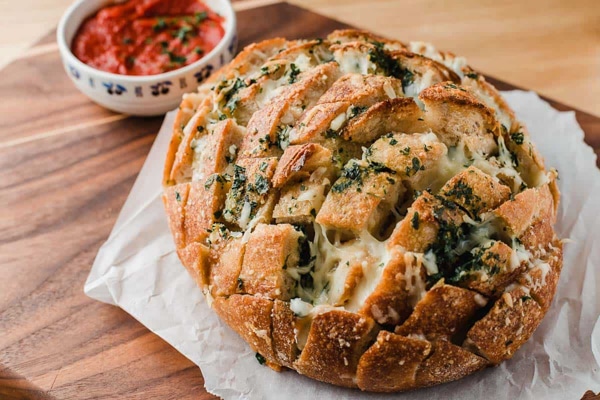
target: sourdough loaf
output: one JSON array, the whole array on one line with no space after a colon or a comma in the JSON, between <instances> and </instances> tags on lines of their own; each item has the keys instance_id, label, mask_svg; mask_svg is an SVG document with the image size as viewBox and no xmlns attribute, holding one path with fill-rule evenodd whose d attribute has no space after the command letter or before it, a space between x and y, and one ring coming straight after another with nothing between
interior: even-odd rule
<instances>
[{"instance_id":1,"label":"sourdough loaf","mask_svg":"<svg viewBox=\"0 0 600 400\"><path fill-rule=\"evenodd\" d=\"M452 381L510 358L533 333L551 304L562 266L562 244L553 231L559 197L556 171L546 169L526 130L494 87L458 57L425 44L389 40L364 31L344 30L331 33L326 39L290 41L278 38L247 46L232 62L214 74L192 94L185 95L179 108L164 171L164 202L179 257L220 317L258 353L257 358L274 369L291 368L314 379L369 391L400 391Z\"/></svg>"}]
</instances>

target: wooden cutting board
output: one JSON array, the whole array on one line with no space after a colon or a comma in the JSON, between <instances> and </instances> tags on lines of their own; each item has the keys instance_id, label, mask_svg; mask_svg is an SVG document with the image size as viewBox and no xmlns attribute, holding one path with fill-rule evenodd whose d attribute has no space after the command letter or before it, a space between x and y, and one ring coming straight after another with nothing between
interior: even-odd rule
<instances>
[{"instance_id":1,"label":"wooden cutting board","mask_svg":"<svg viewBox=\"0 0 600 400\"><path fill-rule=\"evenodd\" d=\"M113 399L117 398L202 399L215 398L204 391L202 374L195 365L120 309L91 300L83 294L83 286L97 251L108 235L151 146L162 118L135 118L113 113L97 106L77 91L63 71L52 32L22 57L2 70L0 88L0 399ZM238 12L240 46L274 36L297 37L322 37L332 30L346 25L286 3L279 3ZM600 118L575 110L588 142L598 154L600 150ZM500 89L515 88L495 79L489 79ZM551 100L552 105L560 110L572 109Z\"/></svg>"}]
</instances>

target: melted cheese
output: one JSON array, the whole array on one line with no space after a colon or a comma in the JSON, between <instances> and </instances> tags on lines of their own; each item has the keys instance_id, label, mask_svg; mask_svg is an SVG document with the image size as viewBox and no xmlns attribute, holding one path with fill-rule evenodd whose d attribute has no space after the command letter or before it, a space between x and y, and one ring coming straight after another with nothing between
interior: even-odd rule
<instances>
[{"instance_id":1,"label":"melted cheese","mask_svg":"<svg viewBox=\"0 0 600 400\"><path fill-rule=\"evenodd\" d=\"M423 55L443 64L448 68L452 70L461 77L463 76L463 68L467 66L467 62L465 58L452 55L448 53L442 54L430 43L416 41L409 43L409 50L412 52Z\"/></svg>"},{"instance_id":2,"label":"melted cheese","mask_svg":"<svg viewBox=\"0 0 600 400\"><path fill-rule=\"evenodd\" d=\"M204 135L191 141L191 147L194 151L192 163L192 181L200 181L204 180L208 177L204 175L202 166L205 162L203 155L206 147L207 141L207 135Z\"/></svg>"},{"instance_id":3,"label":"melted cheese","mask_svg":"<svg viewBox=\"0 0 600 400\"><path fill-rule=\"evenodd\" d=\"M379 283L385 266L387 265L390 259L390 255L386 248L386 243L379 241L373 237L365 230L359 238L357 243L353 244L351 249L347 250L351 252L355 252L359 254L365 253L369 256L362 262L363 276L350 299L345 306L347 310L355 312L361 308L367 298L374 290Z\"/></svg>"},{"instance_id":4,"label":"melted cheese","mask_svg":"<svg viewBox=\"0 0 600 400\"><path fill-rule=\"evenodd\" d=\"M346 120L346 112L343 112L337 116L332 120L330 125L330 129L337 132L343 125Z\"/></svg>"},{"instance_id":5,"label":"melted cheese","mask_svg":"<svg viewBox=\"0 0 600 400\"><path fill-rule=\"evenodd\" d=\"M243 229L246 229L250 220L251 213L252 209L251 204L247 201L245 201L238 221L238 225Z\"/></svg>"},{"instance_id":6,"label":"melted cheese","mask_svg":"<svg viewBox=\"0 0 600 400\"><path fill-rule=\"evenodd\" d=\"M334 57L340 66L340 69L344 74L349 73L359 73L364 75L372 73L376 70L376 65L369 60L369 55L366 53L360 52L354 49L343 48L345 49L335 52Z\"/></svg>"},{"instance_id":7,"label":"melted cheese","mask_svg":"<svg viewBox=\"0 0 600 400\"><path fill-rule=\"evenodd\" d=\"M422 262L423 265L426 269L428 275L434 275L438 273L439 271L435 254L430 250L423 255Z\"/></svg>"},{"instance_id":8,"label":"melted cheese","mask_svg":"<svg viewBox=\"0 0 600 400\"><path fill-rule=\"evenodd\" d=\"M298 349L301 350L305 347L313 320L316 316L333 310L340 309L340 308L323 305L313 306L298 299L293 299L289 302L293 312L299 316L295 321L295 325L294 332ZM296 313L297 310L300 313Z\"/></svg>"}]
</instances>

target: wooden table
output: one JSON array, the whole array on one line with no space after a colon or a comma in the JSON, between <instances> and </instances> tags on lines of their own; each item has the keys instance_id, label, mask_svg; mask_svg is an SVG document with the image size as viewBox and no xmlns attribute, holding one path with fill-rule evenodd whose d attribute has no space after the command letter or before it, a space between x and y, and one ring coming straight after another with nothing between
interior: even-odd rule
<instances>
[{"instance_id":1,"label":"wooden table","mask_svg":"<svg viewBox=\"0 0 600 400\"><path fill-rule=\"evenodd\" d=\"M57 51L44 51L8 65L2 72L0 89L0 272L0 399L112 399L116 398L149 399L206 399L214 397L204 391L201 373L197 367L120 309L91 300L83 294L82 288L97 250L107 237L153 141L162 118L135 118L109 112L95 105L77 91L63 72ZM241 46L268 36L309 37L322 36L343 24L284 3L258 8L245 9L238 14ZM586 140L598 153L600 149L600 118L578 111L576 116L586 133ZM37 44L37 48L51 49L55 33L50 33ZM499 87L505 89L513 86L493 80ZM555 107L566 110L570 107L553 102Z\"/></svg>"}]
</instances>

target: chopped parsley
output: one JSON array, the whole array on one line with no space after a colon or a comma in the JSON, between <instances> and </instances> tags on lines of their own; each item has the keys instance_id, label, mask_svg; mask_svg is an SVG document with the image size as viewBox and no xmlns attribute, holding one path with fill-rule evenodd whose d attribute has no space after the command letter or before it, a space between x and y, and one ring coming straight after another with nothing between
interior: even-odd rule
<instances>
[{"instance_id":1,"label":"chopped parsley","mask_svg":"<svg viewBox=\"0 0 600 400\"><path fill-rule=\"evenodd\" d=\"M234 176L232 185L231 190L232 192L236 192L243 188L246 182L246 174L245 176L246 169L238 165L234 165Z\"/></svg>"},{"instance_id":2,"label":"chopped parsley","mask_svg":"<svg viewBox=\"0 0 600 400\"><path fill-rule=\"evenodd\" d=\"M391 174L396 174L396 171L393 170L386 166L385 164L373 161L369 161L369 165L373 171L378 172L383 172Z\"/></svg>"},{"instance_id":3,"label":"chopped parsley","mask_svg":"<svg viewBox=\"0 0 600 400\"><path fill-rule=\"evenodd\" d=\"M423 165L421 163L419 158L417 157L413 157L411 162L412 162L411 166L406 166L405 171L406 175L408 176L415 175L419 170L423 170L425 169Z\"/></svg>"},{"instance_id":4,"label":"chopped parsley","mask_svg":"<svg viewBox=\"0 0 600 400\"><path fill-rule=\"evenodd\" d=\"M208 17L208 15L206 11L201 11L203 12L198 12L194 15L196 23L200 23L207 19Z\"/></svg>"},{"instance_id":5,"label":"chopped parsley","mask_svg":"<svg viewBox=\"0 0 600 400\"><path fill-rule=\"evenodd\" d=\"M223 97L225 102L225 107L232 111L235 109L238 99L234 98L234 95L238 93L240 89L247 87L246 83L238 77L224 95Z\"/></svg>"},{"instance_id":6,"label":"chopped parsley","mask_svg":"<svg viewBox=\"0 0 600 400\"><path fill-rule=\"evenodd\" d=\"M175 197L177 202L181 202L181 196L179 192L177 191L175 191Z\"/></svg>"},{"instance_id":7,"label":"chopped parsley","mask_svg":"<svg viewBox=\"0 0 600 400\"><path fill-rule=\"evenodd\" d=\"M290 66L289 79L289 83L291 84L295 82L297 78L297 75L301 72L294 63L291 63Z\"/></svg>"},{"instance_id":8,"label":"chopped parsley","mask_svg":"<svg viewBox=\"0 0 600 400\"><path fill-rule=\"evenodd\" d=\"M160 31L166 28L167 26L167 25L166 21L162 18L157 18L157 22L153 25L152 29L156 32Z\"/></svg>"},{"instance_id":9,"label":"chopped parsley","mask_svg":"<svg viewBox=\"0 0 600 400\"><path fill-rule=\"evenodd\" d=\"M457 199L462 199L464 204L470 206L481 200L479 196L473 193L473 189L468 184L461 180L460 179L452 189L446 191L444 196L451 197Z\"/></svg>"},{"instance_id":10,"label":"chopped parsley","mask_svg":"<svg viewBox=\"0 0 600 400\"><path fill-rule=\"evenodd\" d=\"M177 32L175 34L175 38L179 39L182 43L185 43L187 41L187 37L188 33L192 32L192 28L184 25L185 26L181 26Z\"/></svg>"},{"instance_id":11,"label":"chopped parsley","mask_svg":"<svg viewBox=\"0 0 600 400\"><path fill-rule=\"evenodd\" d=\"M512 140L513 141L518 145L519 145L523 144L524 140L524 134L521 132L514 132L516 133L511 133L510 136Z\"/></svg>"},{"instance_id":12,"label":"chopped parsley","mask_svg":"<svg viewBox=\"0 0 600 400\"><path fill-rule=\"evenodd\" d=\"M126 62L126 66L130 68L134 66L136 58L130 55L128 57L127 55L125 62Z\"/></svg>"},{"instance_id":13,"label":"chopped parsley","mask_svg":"<svg viewBox=\"0 0 600 400\"><path fill-rule=\"evenodd\" d=\"M211 186L212 186L214 182L218 182L222 184L224 183L224 180L222 176L216 173L211 175L210 175L205 182L204 186L207 191Z\"/></svg>"},{"instance_id":14,"label":"chopped parsley","mask_svg":"<svg viewBox=\"0 0 600 400\"><path fill-rule=\"evenodd\" d=\"M411 226L414 228L412 229L418 230L419 228L419 213L415 211L411 220Z\"/></svg>"},{"instance_id":15,"label":"chopped parsley","mask_svg":"<svg viewBox=\"0 0 600 400\"><path fill-rule=\"evenodd\" d=\"M171 63L180 64L184 63L188 60L187 59L185 56L181 55L176 55L173 53L169 51L168 51L165 53L169 56L169 60Z\"/></svg>"},{"instance_id":16,"label":"chopped parsley","mask_svg":"<svg viewBox=\"0 0 600 400\"><path fill-rule=\"evenodd\" d=\"M341 193L351 186L355 183L359 186L363 184L362 183L363 176L366 172L366 169L355 162L351 162L344 167L342 171L341 176L332 187L331 191L335 193Z\"/></svg>"},{"instance_id":17,"label":"chopped parsley","mask_svg":"<svg viewBox=\"0 0 600 400\"><path fill-rule=\"evenodd\" d=\"M451 83L449 83L445 85L444 88L449 89L455 89L465 92L467 91L464 88L460 87L455 84Z\"/></svg>"},{"instance_id":18,"label":"chopped parsley","mask_svg":"<svg viewBox=\"0 0 600 400\"><path fill-rule=\"evenodd\" d=\"M285 125L280 125L277 129L277 145L280 149L284 150L288 147L290 143L289 134L291 128L289 126Z\"/></svg>"},{"instance_id":19,"label":"chopped parsley","mask_svg":"<svg viewBox=\"0 0 600 400\"><path fill-rule=\"evenodd\" d=\"M257 193L261 195L265 194L268 192L269 188L269 184L267 180L264 176L259 174L255 174L255 179L254 188Z\"/></svg>"}]
</instances>

